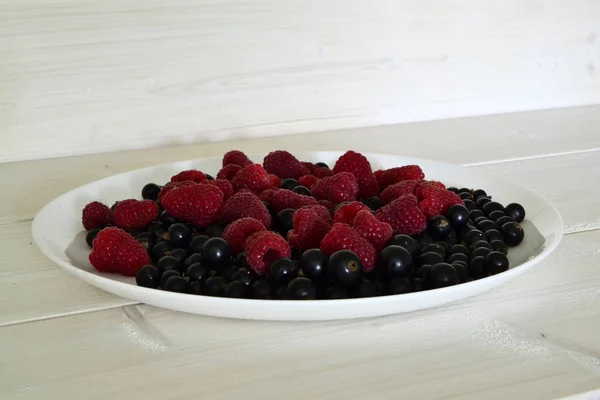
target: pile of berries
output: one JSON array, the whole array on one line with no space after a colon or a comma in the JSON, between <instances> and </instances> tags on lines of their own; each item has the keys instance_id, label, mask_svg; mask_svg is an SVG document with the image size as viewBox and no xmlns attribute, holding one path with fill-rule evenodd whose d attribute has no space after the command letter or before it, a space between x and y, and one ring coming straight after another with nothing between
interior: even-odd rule
<instances>
[{"instance_id":1,"label":"pile of berries","mask_svg":"<svg viewBox=\"0 0 600 400\"><path fill-rule=\"evenodd\" d=\"M203 171L193 170L182 171L164 185L149 182L141 191L142 200L126 199L109 206L94 201L84 208L82 218L88 244L92 249L88 259L97 270L136 277L138 286L182 293L239 298L302 300L351 298L401 294L446 287L491 276L509 270L508 249L523 242L524 232L520 224L525 218L525 209L516 202L503 206L481 189L446 187L443 183L426 179L418 164L373 171L368 160L359 153L350 150L340 157L331 169L327 164L302 162L286 151L270 152L261 164L254 163L241 151L229 151L223 158L223 165L214 178Z\"/></svg>"}]
</instances>

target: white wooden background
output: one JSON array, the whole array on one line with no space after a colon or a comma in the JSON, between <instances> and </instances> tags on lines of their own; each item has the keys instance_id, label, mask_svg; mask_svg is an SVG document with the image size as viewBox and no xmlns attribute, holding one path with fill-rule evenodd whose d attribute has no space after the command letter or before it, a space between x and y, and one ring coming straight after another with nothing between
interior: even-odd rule
<instances>
[{"instance_id":1,"label":"white wooden background","mask_svg":"<svg viewBox=\"0 0 600 400\"><path fill-rule=\"evenodd\" d=\"M593 0L326 0L0 0L0 162L129 149L159 145L276 135L525 110L600 103L600 2Z\"/></svg>"}]
</instances>

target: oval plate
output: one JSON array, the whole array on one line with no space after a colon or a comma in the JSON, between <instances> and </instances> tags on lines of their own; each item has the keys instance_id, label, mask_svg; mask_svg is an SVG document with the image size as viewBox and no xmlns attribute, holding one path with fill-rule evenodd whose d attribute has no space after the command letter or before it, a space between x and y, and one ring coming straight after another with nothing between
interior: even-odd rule
<instances>
[{"instance_id":1,"label":"oval plate","mask_svg":"<svg viewBox=\"0 0 600 400\"><path fill-rule=\"evenodd\" d=\"M420 164L428 179L440 180L448 186L482 188L501 203L520 202L527 210L527 217L523 224L525 239L521 245L508 251L511 269L506 272L487 278L446 288L408 294L356 299L303 301L232 299L182 294L144 288L135 285L135 279L113 274L97 272L88 261L89 250L84 239L85 235L81 223L81 211L88 202L96 200L112 205L115 201L130 198L140 198L141 187L150 182L161 184L169 181L171 176L183 170L194 168L215 175L221 167L221 157L184 161L141 169L109 177L80 187L60 196L46 205L33 220L32 233L37 246L50 260L85 282L121 297L164 308L190 313L221 317L260 320L327 320L371 317L401 313L434 307L469 297L491 289L524 272L543 259L555 249L563 236L563 221L557 209L543 197L519 185L464 167L429 160L381 154L365 154L374 169L384 169L411 164ZM343 152L309 152L295 154L301 161L326 162L331 167ZM249 155L254 162L262 162L264 155Z\"/></svg>"}]
</instances>

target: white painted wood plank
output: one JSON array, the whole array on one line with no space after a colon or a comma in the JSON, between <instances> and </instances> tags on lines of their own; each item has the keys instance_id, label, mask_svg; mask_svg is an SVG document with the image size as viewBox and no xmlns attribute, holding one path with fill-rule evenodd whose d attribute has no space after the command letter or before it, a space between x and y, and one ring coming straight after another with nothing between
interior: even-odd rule
<instances>
[{"instance_id":1,"label":"white painted wood plank","mask_svg":"<svg viewBox=\"0 0 600 400\"><path fill-rule=\"evenodd\" d=\"M197 396L199 389L205 399L264 398L364 399L381 398L474 399L551 399L593 390L600 386L600 346L597 340L600 317L598 307L600 273L597 268L600 230L567 236L558 251L546 261L521 277L489 293L442 308L404 315L354 321L307 323L286 323L228 320L186 315L145 306L99 312L0 328L0 371L0 397L7 399L27 398L94 399L118 398L145 399L179 399Z\"/></svg>"},{"instance_id":2,"label":"white painted wood plank","mask_svg":"<svg viewBox=\"0 0 600 400\"><path fill-rule=\"evenodd\" d=\"M91 310L122 306L134 302L114 296L74 278L53 264L39 252L32 240L30 232L30 223L16 223L18 224L0 225L0 300L0 325L13 324L52 316L86 312Z\"/></svg>"},{"instance_id":3,"label":"white painted wood plank","mask_svg":"<svg viewBox=\"0 0 600 400\"><path fill-rule=\"evenodd\" d=\"M83 0L35 1L4 0L0 6L0 82L1 104L0 161L6 161L121 150L184 142L280 135L332 129L600 103L600 44L598 26L600 3L592 1L489 0L485 2L445 1L333 0L325 3L317 0L265 0L250 2L237 0L107 1Z\"/></svg>"},{"instance_id":4,"label":"white painted wood plank","mask_svg":"<svg viewBox=\"0 0 600 400\"><path fill-rule=\"evenodd\" d=\"M592 151L583 153L531 159L506 163L499 163L474 167L514 181L547 197L559 210L564 220L566 233L600 228L600 207L598 203L600 182L600 151Z\"/></svg>"},{"instance_id":5,"label":"white painted wood plank","mask_svg":"<svg viewBox=\"0 0 600 400\"><path fill-rule=\"evenodd\" d=\"M498 160L600 148L600 137L596 131L600 123L600 106L565 109L448 120L392 126L386 126L262 139L233 141L189 146L178 146L137 151L4 164L0 164L0 180L2 187L0 194L0 223L14 222L31 219L43 205L57 196L80 185L118 173L138 168L185 159L213 156L221 156L230 149L241 149L250 153L260 153L277 149L287 149L291 151L316 150L335 150L354 149L365 152L382 152L436 159L460 164L488 162ZM528 177L524 172L520 172L515 178ZM588 169L588 173L595 174L594 169Z\"/></svg>"}]
</instances>

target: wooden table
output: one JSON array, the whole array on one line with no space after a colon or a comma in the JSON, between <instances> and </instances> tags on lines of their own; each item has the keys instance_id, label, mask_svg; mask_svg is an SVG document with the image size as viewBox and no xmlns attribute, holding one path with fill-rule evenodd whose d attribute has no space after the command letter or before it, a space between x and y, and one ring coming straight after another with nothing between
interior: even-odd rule
<instances>
[{"instance_id":1,"label":"wooden table","mask_svg":"<svg viewBox=\"0 0 600 400\"><path fill-rule=\"evenodd\" d=\"M245 141L230 142L0 165L0 372L0 399L269 399L552 399L600 389L600 115L599 106L472 118ZM235 147L250 152L281 148L292 150L348 149L422 156L462 164L511 179L536 190L556 204L565 219L566 236L555 253L523 276L480 296L435 309L403 315L353 321L305 323L249 322L188 315L138 304L114 296L76 280L43 257L32 242L29 225L38 210L53 197L82 184L123 171L164 162L220 154ZM577 398L600 398L598 392Z\"/></svg>"}]
</instances>

